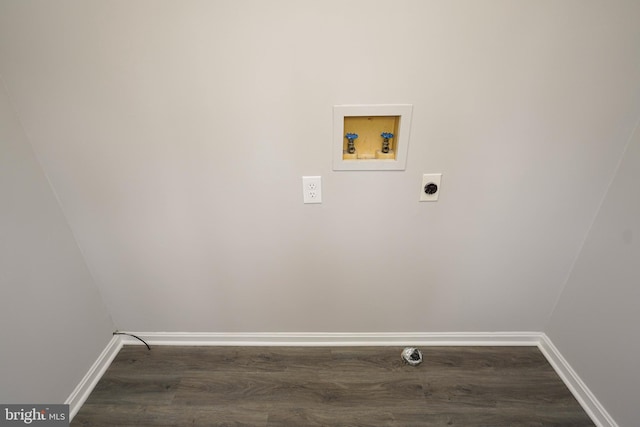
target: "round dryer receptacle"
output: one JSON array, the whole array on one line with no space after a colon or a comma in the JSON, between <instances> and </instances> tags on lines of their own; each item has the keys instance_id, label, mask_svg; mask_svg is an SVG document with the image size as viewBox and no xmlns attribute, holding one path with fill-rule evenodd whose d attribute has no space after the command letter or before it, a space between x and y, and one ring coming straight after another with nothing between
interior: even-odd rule
<instances>
[{"instance_id":1,"label":"round dryer receptacle","mask_svg":"<svg viewBox=\"0 0 640 427\"><path fill-rule=\"evenodd\" d=\"M435 194L438 190L438 186L434 183L431 182L431 183L426 184L424 188L425 193L429 195Z\"/></svg>"}]
</instances>

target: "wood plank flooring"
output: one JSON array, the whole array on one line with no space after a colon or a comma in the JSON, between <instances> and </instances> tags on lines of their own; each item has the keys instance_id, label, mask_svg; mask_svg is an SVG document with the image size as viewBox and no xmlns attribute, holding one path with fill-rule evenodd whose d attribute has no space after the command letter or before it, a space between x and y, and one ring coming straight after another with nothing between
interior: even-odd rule
<instances>
[{"instance_id":1,"label":"wood plank flooring","mask_svg":"<svg viewBox=\"0 0 640 427\"><path fill-rule=\"evenodd\" d=\"M154 346L150 352L143 346L124 346L72 422L72 426L425 426L595 426L536 347L422 347L424 362L416 368L405 364L400 359L401 347L192 347Z\"/></svg>"}]
</instances>

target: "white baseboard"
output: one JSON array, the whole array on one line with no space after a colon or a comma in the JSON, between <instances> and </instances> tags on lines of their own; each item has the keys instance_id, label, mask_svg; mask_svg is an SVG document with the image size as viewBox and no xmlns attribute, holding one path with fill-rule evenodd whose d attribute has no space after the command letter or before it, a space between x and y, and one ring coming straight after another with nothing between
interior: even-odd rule
<instances>
[{"instance_id":1,"label":"white baseboard","mask_svg":"<svg viewBox=\"0 0 640 427\"><path fill-rule=\"evenodd\" d=\"M227 346L391 346L395 345L436 346L529 346L538 344L540 333L523 332L455 333L191 333L169 332L131 332L151 345ZM123 336L125 344L137 344L144 345L140 341L128 336Z\"/></svg>"},{"instance_id":2,"label":"white baseboard","mask_svg":"<svg viewBox=\"0 0 640 427\"><path fill-rule=\"evenodd\" d=\"M434 333L209 333L153 332L123 332L138 336L150 345L217 346L409 346L537 346L593 421L599 427L618 427L613 419L545 334L538 332ZM140 341L128 335L115 335L97 360L65 403L70 404L70 419L74 417L123 345L145 345Z\"/></svg>"},{"instance_id":3,"label":"white baseboard","mask_svg":"<svg viewBox=\"0 0 640 427\"><path fill-rule=\"evenodd\" d=\"M119 336L114 335L92 366L64 403L69 405L69 415L71 421L80 409L94 388L122 347L123 343Z\"/></svg>"},{"instance_id":4,"label":"white baseboard","mask_svg":"<svg viewBox=\"0 0 640 427\"><path fill-rule=\"evenodd\" d=\"M618 425L574 370L548 337L542 332L538 346L540 350L586 412L598 427L618 427Z\"/></svg>"}]
</instances>

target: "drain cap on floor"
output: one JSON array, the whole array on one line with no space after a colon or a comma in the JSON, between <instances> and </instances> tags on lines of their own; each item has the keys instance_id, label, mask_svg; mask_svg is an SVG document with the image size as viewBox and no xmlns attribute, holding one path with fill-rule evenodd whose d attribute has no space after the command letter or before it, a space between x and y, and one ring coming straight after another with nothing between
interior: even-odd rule
<instances>
[{"instance_id":1,"label":"drain cap on floor","mask_svg":"<svg viewBox=\"0 0 640 427\"><path fill-rule=\"evenodd\" d=\"M419 349L410 347L406 347L402 352L402 358L404 362L410 365L415 366L419 365L423 360L422 354Z\"/></svg>"}]
</instances>

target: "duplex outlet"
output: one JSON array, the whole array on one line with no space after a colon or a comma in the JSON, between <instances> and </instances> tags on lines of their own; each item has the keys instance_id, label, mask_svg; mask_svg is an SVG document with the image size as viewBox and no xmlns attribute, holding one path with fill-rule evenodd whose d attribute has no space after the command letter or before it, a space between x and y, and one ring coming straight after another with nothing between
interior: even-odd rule
<instances>
[{"instance_id":1,"label":"duplex outlet","mask_svg":"<svg viewBox=\"0 0 640 427\"><path fill-rule=\"evenodd\" d=\"M307 204L312 203L322 203L322 189L321 176L302 176L303 186L303 203Z\"/></svg>"}]
</instances>

